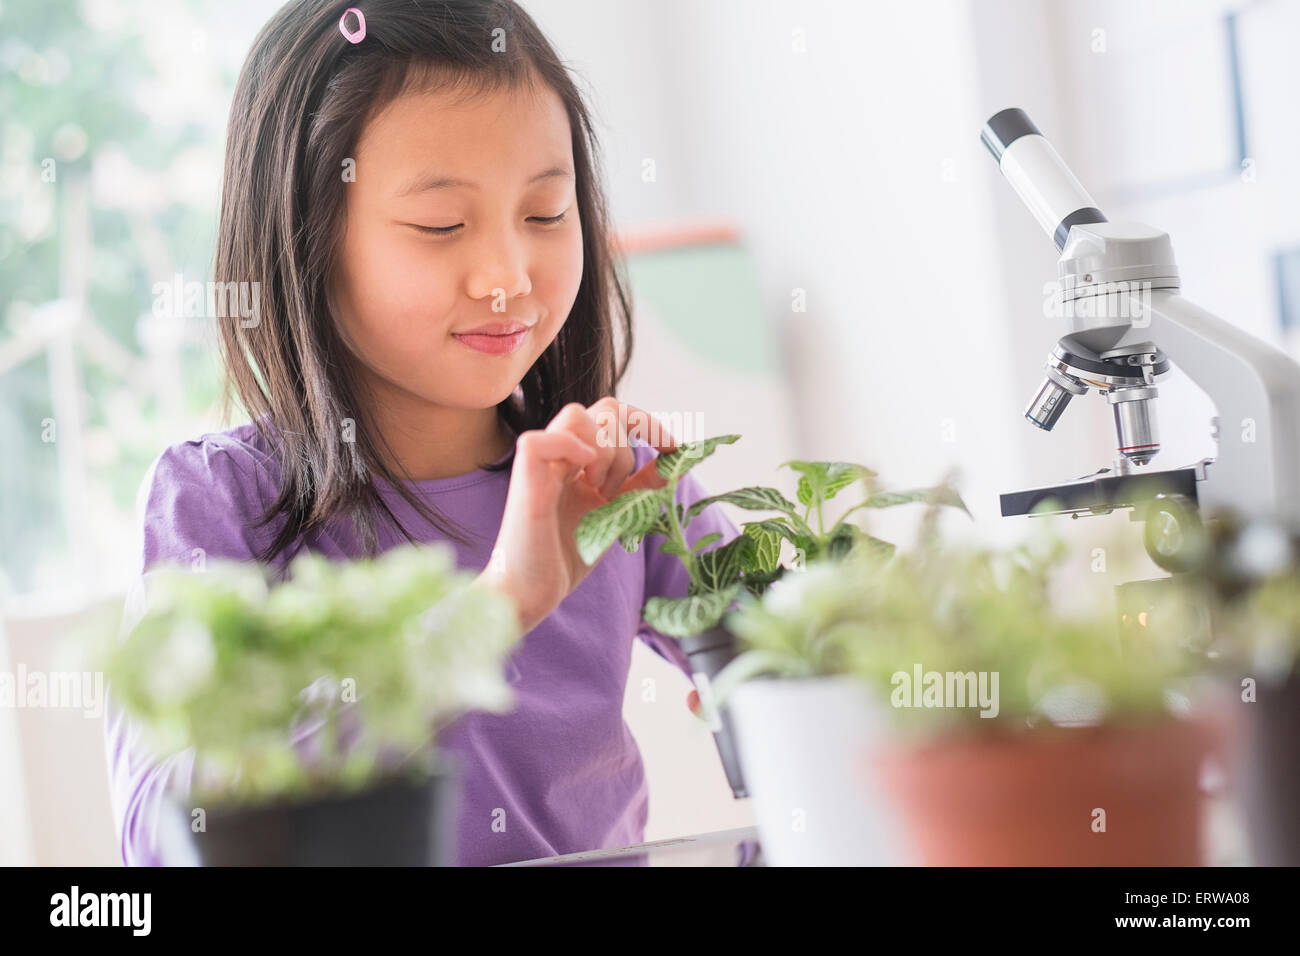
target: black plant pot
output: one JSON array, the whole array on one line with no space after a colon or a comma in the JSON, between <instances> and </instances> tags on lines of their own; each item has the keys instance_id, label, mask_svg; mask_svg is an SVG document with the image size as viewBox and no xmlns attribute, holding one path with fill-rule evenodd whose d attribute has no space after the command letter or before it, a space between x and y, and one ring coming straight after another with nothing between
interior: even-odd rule
<instances>
[{"instance_id":1,"label":"black plant pot","mask_svg":"<svg viewBox=\"0 0 1300 956\"><path fill-rule=\"evenodd\" d=\"M212 808L207 811L204 832L189 832L189 844L200 866L455 866L460 777L454 765L444 760L441 769L431 775L394 777L363 791L297 801L285 801L248 807ZM173 812L183 815L187 824L192 813L174 804Z\"/></svg>"},{"instance_id":2,"label":"black plant pot","mask_svg":"<svg viewBox=\"0 0 1300 956\"><path fill-rule=\"evenodd\" d=\"M693 636L678 640L690 663L692 674L698 690L704 679L711 682L726 665L737 656L738 650L733 634L721 625ZM715 742L729 784L736 798L748 797L729 710L724 709L719 713L720 727L714 731Z\"/></svg>"},{"instance_id":3,"label":"black plant pot","mask_svg":"<svg viewBox=\"0 0 1300 956\"><path fill-rule=\"evenodd\" d=\"M1245 813L1255 866L1300 866L1300 774L1300 672L1293 671L1279 684L1258 683L1256 703L1247 705L1245 729L1246 742L1242 786Z\"/></svg>"}]
</instances>

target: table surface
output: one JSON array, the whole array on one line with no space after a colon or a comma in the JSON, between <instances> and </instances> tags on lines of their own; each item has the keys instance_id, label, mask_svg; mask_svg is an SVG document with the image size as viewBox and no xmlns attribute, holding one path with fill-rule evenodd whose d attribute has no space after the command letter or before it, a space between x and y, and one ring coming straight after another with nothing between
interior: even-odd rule
<instances>
[{"instance_id":1,"label":"table surface","mask_svg":"<svg viewBox=\"0 0 1300 956\"><path fill-rule=\"evenodd\" d=\"M757 827L746 827L649 842L623 847L579 852L505 864L501 866L725 866L760 865Z\"/></svg>"},{"instance_id":2,"label":"table surface","mask_svg":"<svg viewBox=\"0 0 1300 956\"><path fill-rule=\"evenodd\" d=\"M506 864L501 866L719 866L726 867L764 865L756 827L744 827L643 843L625 847L579 852ZM1252 863L1240 809L1232 798L1223 775L1216 772L1206 774L1201 784L1208 803L1203 821L1204 863L1211 866L1248 866Z\"/></svg>"}]
</instances>

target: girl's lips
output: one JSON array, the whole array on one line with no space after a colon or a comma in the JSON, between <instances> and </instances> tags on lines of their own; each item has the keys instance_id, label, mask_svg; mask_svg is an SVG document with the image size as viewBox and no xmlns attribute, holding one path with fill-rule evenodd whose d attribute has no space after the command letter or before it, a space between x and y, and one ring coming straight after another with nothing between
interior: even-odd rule
<instances>
[{"instance_id":1,"label":"girl's lips","mask_svg":"<svg viewBox=\"0 0 1300 956\"><path fill-rule=\"evenodd\" d=\"M496 335L476 333L470 334L454 334L454 338L470 348L480 352L496 355L508 354L517 350L531 330L531 327L509 335Z\"/></svg>"}]
</instances>

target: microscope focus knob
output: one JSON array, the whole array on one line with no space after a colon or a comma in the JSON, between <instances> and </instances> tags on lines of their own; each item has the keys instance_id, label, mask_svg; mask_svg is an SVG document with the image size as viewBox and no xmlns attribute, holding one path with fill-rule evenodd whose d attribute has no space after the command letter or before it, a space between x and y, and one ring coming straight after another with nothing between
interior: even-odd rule
<instances>
[{"instance_id":1,"label":"microscope focus knob","mask_svg":"<svg viewBox=\"0 0 1300 956\"><path fill-rule=\"evenodd\" d=\"M1149 557L1161 568L1172 573L1186 572L1200 566L1204 557L1207 543L1205 530L1201 522L1195 502L1183 495L1162 495L1155 496L1148 506L1144 521L1144 543Z\"/></svg>"}]
</instances>

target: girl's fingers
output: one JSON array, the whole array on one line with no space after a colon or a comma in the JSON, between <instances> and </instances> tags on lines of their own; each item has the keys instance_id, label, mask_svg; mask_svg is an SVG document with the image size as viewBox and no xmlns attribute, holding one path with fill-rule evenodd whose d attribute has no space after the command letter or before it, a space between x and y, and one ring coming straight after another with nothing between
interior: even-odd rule
<instances>
[{"instance_id":1,"label":"girl's fingers","mask_svg":"<svg viewBox=\"0 0 1300 956\"><path fill-rule=\"evenodd\" d=\"M598 444L614 451L602 473L590 476L605 498L612 498L624 481L635 469L635 454L619 420L619 403L610 396L599 400L587 409L587 413L597 428Z\"/></svg>"},{"instance_id":2,"label":"girl's fingers","mask_svg":"<svg viewBox=\"0 0 1300 956\"><path fill-rule=\"evenodd\" d=\"M677 446L677 442L664 425L654 416L635 406L617 401L612 396L601 399L590 408L599 426L614 435L621 446L629 445L627 436L630 431L661 452L674 450Z\"/></svg>"},{"instance_id":3,"label":"girl's fingers","mask_svg":"<svg viewBox=\"0 0 1300 956\"><path fill-rule=\"evenodd\" d=\"M581 469L587 480L610 500L622 491L638 488L662 487L664 483L652 461L637 472L636 459L629 436L636 435L661 454L678 448L677 441L659 420L644 410L607 396L587 408L575 402L565 406L544 429L545 434L571 434L595 450L595 454Z\"/></svg>"},{"instance_id":4,"label":"girl's fingers","mask_svg":"<svg viewBox=\"0 0 1300 956\"><path fill-rule=\"evenodd\" d=\"M601 487L616 456L617 449L602 442L597 425L586 408L579 403L574 402L568 404L557 413L545 429L549 432L570 432L576 435L587 444L596 449L596 456L584 469L587 479L597 487Z\"/></svg>"},{"instance_id":5,"label":"girl's fingers","mask_svg":"<svg viewBox=\"0 0 1300 956\"><path fill-rule=\"evenodd\" d=\"M634 434L661 453L675 449L678 443L662 423L645 411L629 404L619 402L611 396L602 399L592 405L589 411L599 427L600 444L615 444L619 452L600 485L602 494L607 498L612 498L627 488L627 484L636 469L634 454L629 436ZM662 480L655 481L643 473L645 468L637 474L644 479L637 487L658 487L664 485Z\"/></svg>"},{"instance_id":6,"label":"girl's fingers","mask_svg":"<svg viewBox=\"0 0 1300 956\"><path fill-rule=\"evenodd\" d=\"M529 430L521 434L518 441L518 455L523 464L528 487L532 489L543 489L548 501L557 499L562 485L594 460L598 450L570 431ZM560 480L555 482L557 471Z\"/></svg>"},{"instance_id":7,"label":"girl's fingers","mask_svg":"<svg viewBox=\"0 0 1300 956\"><path fill-rule=\"evenodd\" d=\"M634 474L623 482L615 491L619 493L640 489L654 489L664 487L667 483L666 479L659 475L655 459L651 459Z\"/></svg>"}]
</instances>

